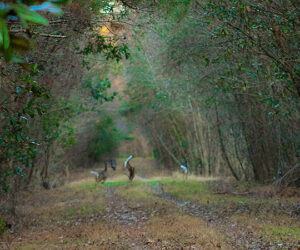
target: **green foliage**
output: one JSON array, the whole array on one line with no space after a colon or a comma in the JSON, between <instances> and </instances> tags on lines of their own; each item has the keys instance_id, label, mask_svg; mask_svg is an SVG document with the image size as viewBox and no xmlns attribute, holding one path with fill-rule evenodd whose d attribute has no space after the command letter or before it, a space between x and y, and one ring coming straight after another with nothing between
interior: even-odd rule
<instances>
[{"instance_id":1,"label":"green foliage","mask_svg":"<svg viewBox=\"0 0 300 250\"><path fill-rule=\"evenodd\" d=\"M52 98L47 104L46 109L43 114L41 121L41 127L44 132L44 138L45 142L50 143L52 142L61 136L61 126L74 116L76 111L75 107L71 101L67 99L63 98L57 99ZM67 135L73 135L74 133L73 129L70 127L67 128L68 132Z\"/></svg>"},{"instance_id":2,"label":"green foliage","mask_svg":"<svg viewBox=\"0 0 300 250\"><path fill-rule=\"evenodd\" d=\"M1 3L0 10L0 55L2 54L7 62L11 62L11 61L24 64L24 62L14 56L16 51L21 52L26 51L30 48L29 45L29 41L24 37L13 35L9 29L8 26L9 21L13 21L21 24L22 28L28 29L30 23L41 25L48 25L48 20L44 17L36 12L39 11L48 11L57 13L61 12L60 5L70 2L69 0L62 0L36 1L32 0L28 1L25 0L16 2L11 0L12 1L6 1L6 3Z\"/></svg>"},{"instance_id":3,"label":"green foliage","mask_svg":"<svg viewBox=\"0 0 300 250\"><path fill-rule=\"evenodd\" d=\"M90 141L88 150L89 154L89 157L93 159L94 161L98 161L102 158L101 157L112 152L117 148L119 144L122 139L122 135L120 133L115 127L113 118L108 115L102 115L102 119L95 123L95 129L93 135L93 136Z\"/></svg>"},{"instance_id":4,"label":"green foliage","mask_svg":"<svg viewBox=\"0 0 300 250\"><path fill-rule=\"evenodd\" d=\"M7 62L12 61L21 65L23 69L7 64L3 67L7 72L1 72L1 77L4 76L3 85L0 92L1 101L0 106L1 113L0 120L0 184L2 189L0 193L9 191L16 192L24 185L29 184L33 173L39 171L43 181L49 179L48 173L51 166L51 157L53 145L57 146L56 151L60 151L56 155L62 155L61 151L66 150L76 143L74 127L71 122L72 118L84 111L89 110L88 108L84 110L81 105L70 97L63 97L56 88L52 93L47 87L48 82L41 82L41 74L45 74L42 79L52 78L45 72L40 72L36 64L28 63L28 58L24 61L18 58L20 53L28 51L31 47L32 42L27 38L32 36L17 36L9 32L11 23L18 25L29 34L36 33L33 29L35 24L47 25L48 21L42 13L49 11L61 15L61 5L70 1L59 0L39 1L32 0L24 1L6 1L5 4L0 4L0 50ZM123 57L129 58L128 46L96 36L91 39L93 45L85 50L85 54L96 53L104 53L105 59L120 61ZM97 78L86 82L93 98L101 103L115 99L116 93L109 94L108 89L112 86L108 79L102 80ZM114 147L121 136L114 128L110 132L107 124L104 128L103 138L110 144L108 151ZM114 139L110 142L105 133L111 133ZM106 5L109 1L102 1L98 4ZM107 152L102 148L98 153Z\"/></svg>"},{"instance_id":5,"label":"green foliage","mask_svg":"<svg viewBox=\"0 0 300 250\"><path fill-rule=\"evenodd\" d=\"M2 45L4 50L7 50L9 47L10 39L8 31L7 26L3 19L0 19L0 45Z\"/></svg>"},{"instance_id":6,"label":"green foliage","mask_svg":"<svg viewBox=\"0 0 300 250\"><path fill-rule=\"evenodd\" d=\"M215 28L215 37L224 37L232 40L227 49L227 59L231 59L240 50L252 50L256 53L263 53L269 60L272 65L279 74L273 75L280 80L284 74L289 75L299 94L299 86L295 80L299 78L297 71L297 59L299 55L299 33L294 30L299 24L299 20L295 16L299 15L299 4L294 4L293 1L287 1L285 5L281 5L280 1L276 1L268 3L262 3L256 2L253 4L240 0L238 1L233 1L228 4L228 1L211 1L204 7L206 18L212 22L218 20L221 24L221 28ZM267 64L262 64L258 57L257 63L253 67L262 70ZM253 72L249 77L253 78L257 77L257 72ZM289 58L286 62L283 58ZM288 61L294 63L286 63Z\"/></svg>"},{"instance_id":7,"label":"green foliage","mask_svg":"<svg viewBox=\"0 0 300 250\"><path fill-rule=\"evenodd\" d=\"M86 56L92 53L98 53L103 54L106 60L116 60L118 63L124 56L126 60L127 59L128 59L130 55L128 46L124 43L121 43L119 46L113 39L111 40L100 35L93 35L90 39L89 43L86 47L83 52Z\"/></svg>"},{"instance_id":8,"label":"green foliage","mask_svg":"<svg viewBox=\"0 0 300 250\"><path fill-rule=\"evenodd\" d=\"M5 233L7 229L6 226L5 222L0 218L0 236L4 233Z\"/></svg>"},{"instance_id":9,"label":"green foliage","mask_svg":"<svg viewBox=\"0 0 300 250\"><path fill-rule=\"evenodd\" d=\"M127 116L131 114L136 114L140 111L141 111L143 107L141 103L137 101L135 101L131 99L129 102L123 102L121 103L121 107L119 111L121 115Z\"/></svg>"},{"instance_id":10,"label":"green foliage","mask_svg":"<svg viewBox=\"0 0 300 250\"><path fill-rule=\"evenodd\" d=\"M101 9L105 8L105 7L108 3L108 1L100 0L92 0L91 2L91 6L90 4L92 10L94 11L98 11L97 12Z\"/></svg>"},{"instance_id":11,"label":"green foliage","mask_svg":"<svg viewBox=\"0 0 300 250\"><path fill-rule=\"evenodd\" d=\"M77 139L75 137L74 128L71 126L67 126L64 130L66 131L64 135L62 136L61 140L61 144L63 148L63 149L67 149L72 147L77 141Z\"/></svg>"},{"instance_id":12,"label":"green foliage","mask_svg":"<svg viewBox=\"0 0 300 250\"><path fill-rule=\"evenodd\" d=\"M193 1L189 0L177 0L173 1L163 0L159 0L158 3L158 8L164 12L164 15L167 15L167 19L177 22L180 22L188 13L190 6Z\"/></svg>"},{"instance_id":13,"label":"green foliage","mask_svg":"<svg viewBox=\"0 0 300 250\"><path fill-rule=\"evenodd\" d=\"M31 72L21 73L10 83L4 84L1 89L7 95L2 95L3 101L0 107L1 112L0 121L1 126L0 143L1 150L0 155L0 179L1 187L4 192L8 192L11 186L12 180L17 178L22 179L26 179L30 170L34 164L39 155L43 154L47 147L53 144L56 140L61 139L61 144L64 149L68 148L76 142L74 135L74 129L67 123L78 111L76 104L69 100L64 98L56 98L52 96L50 91L37 81L40 74L36 64L31 67Z\"/></svg>"},{"instance_id":14,"label":"green foliage","mask_svg":"<svg viewBox=\"0 0 300 250\"><path fill-rule=\"evenodd\" d=\"M0 107L2 112L1 117L1 123L3 127L1 128L0 143L1 150L0 157L0 183L1 181L3 191L8 191L10 184L9 180L17 176L24 177L26 172L26 168L30 167L37 154L37 148L39 145L39 139L35 138L30 129L34 122L37 116L42 117L46 109L45 104L50 97L48 90L36 82L35 78L38 73L34 68L35 74L20 74L16 80L18 83L15 87L8 85L6 91L10 91L10 94L6 96ZM9 101L14 96L14 102L19 102L19 107L12 105Z\"/></svg>"},{"instance_id":15,"label":"green foliage","mask_svg":"<svg viewBox=\"0 0 300 250\"><path fill-rule=\"evenodd\" d=\"M38 24L47 25L48 25L48 21L42 16L34 11L30 10L27 5L19 3L20 4L11 4L12 9L13 9L16 14L18 18L24 22L24 20L30 22ZM24 23L23 23L24 26L28 24Z\"/></svg>"},{"instance_id":16,"label":"green foliage","mask_svg":"<svg viewBox=\"0 0 300 250\"><path fill-rule=\"evenodd\" d=\"M115 92L114 91L112 95L108 95L107 90L111 88L111 83L109 79L107 77L105 80L101 80L98 82L94 82L91 80L86 81L86 86L90 89L92 97L98 101L102 104L103 102L107 102L111 101L116 97L117 93Z\"/></svg>"},{"instance_id":17,"label":"green foliage","mask_svg":"<svg viewBox=\"0 0 300 250\"><path fill-rule=\"evenodd\" d=\"M134 32L135 36L131 50L132 56L128 73L130 78L126 94L131 98L123 107L122 112L127 115L142 115L146 126L153 139L156 152L166 165L173 166L176 160L187 159L190 168L201 174L211 174L217 171L225 172L224 165L232 165L234 170L244 177L251 176L260 181L270 181L282 176L299 161L299 99L300 89L298 72L299 44L299 32L294 32L299 25L299 4L288 0L284 5L279 1L263 2L255 1L249 2L241 0L235 1L166 1L162 0L158 2L160 10L158 15L151 16L151 29L144 28L150 18L149 14L142 15ZM221 140L223 147L219 146Z\"/></svg>"}]
</instances>

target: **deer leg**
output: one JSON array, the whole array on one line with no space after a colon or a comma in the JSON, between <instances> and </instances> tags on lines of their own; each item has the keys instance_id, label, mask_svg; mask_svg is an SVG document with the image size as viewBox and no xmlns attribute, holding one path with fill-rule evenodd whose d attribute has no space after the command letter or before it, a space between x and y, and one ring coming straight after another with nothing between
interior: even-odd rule
<instances>
[{"instance_id":1,"label":"deer leg","mask_svg":"<svg viewBox=\"0 0 300 250\"><path fill-rule=\"evenodd\" d=\"M96 178L96 185L95 185L97 188L100 181L100 179Z\"/></svg>"}]
</instances>

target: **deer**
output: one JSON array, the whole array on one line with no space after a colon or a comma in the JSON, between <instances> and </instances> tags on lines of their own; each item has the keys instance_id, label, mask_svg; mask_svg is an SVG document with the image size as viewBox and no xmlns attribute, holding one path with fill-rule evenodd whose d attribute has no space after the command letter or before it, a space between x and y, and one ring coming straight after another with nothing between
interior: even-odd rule
<instances>
[{"instance_id":1,"label":"deer","mask_svg":"<svg viewBox=\"0 0 300 250\"><path fill-rule=\"evenodd\" d=\"M117 165L117 163L115 159L110 159L109 162L111 167L115 172Z\"/></svg>"},{"instance_id":2,"label":"deer","mask_svg":"<svg viewBox=\"0 0 300 250\"><path fill-rule=\"evenodd\" d=\"M116 168L116 164L117 165L115 160L111 159L112 160L106 161L104 162L105 168L104 166L104 170L100 172L92 170L91 172L90 170L90 173L95 175L96 184L96 186L99 182L104 183L107 178L107 165L109 161L111 167L115 172Z\"/></svg>"},{"instance_id":3,"label":"deer","mask_svg":"<svg viewBox=\"0 0 300 250\"><path fill-rule=\"evenodd\" d=\"M185 165L181 164L180 167L183 172L184 176L184 179L187 179L188 171L188 167Z\"/></svg>"},{"instance_id":4,"label":"deer","mask_svg":"<svg viewBox=\"0 0 300 250\"><path fill-rule=\"evenodd\" d=\"M131 155L126 159L126 161L124 163L124 167L127 168L127 169L129 173L128 177L132 185L132 182L135 176L135 168L132 166L131 166L129 162L130 162L130 160L135 156Z\"/></svg>"}]
</instances>

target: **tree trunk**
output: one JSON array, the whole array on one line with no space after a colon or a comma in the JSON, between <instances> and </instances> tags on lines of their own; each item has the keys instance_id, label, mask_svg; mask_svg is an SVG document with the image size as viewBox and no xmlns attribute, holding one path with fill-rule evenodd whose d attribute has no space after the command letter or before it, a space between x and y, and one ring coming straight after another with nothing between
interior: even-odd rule
<instances>
[{"instance_id":1,"label":"tree trunk","mask_svg":"<svg viewBox=\"0 0 300 250\"><path fill-rule=\"evenodd\" d=\"M230 162L227 154L226 151L222 135L220 125L219 117L216 103L215 105L216 119L217 126L217 130L219 138L220 145L222 153L222 155L226 163L232 174L235 178L237 180L239 180L239 178L235 171L234 170Z\"/></svg>"}]
</instances>

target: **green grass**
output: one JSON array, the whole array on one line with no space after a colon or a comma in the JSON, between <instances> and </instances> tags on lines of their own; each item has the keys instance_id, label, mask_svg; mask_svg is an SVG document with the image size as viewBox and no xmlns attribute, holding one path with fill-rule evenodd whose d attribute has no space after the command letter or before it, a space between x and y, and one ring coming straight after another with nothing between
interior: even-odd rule
<instances>
[{"instance_id":1,"label":"green grass","mask_svg":"<svg viewBox=\"0 0 300 250\"><path fill-rule=\"evenodd\" d=\"M162 183L162 181L160 180L150 180L145 182L149 185L156 185L160 183Z\"/></svg>"},{"instance_id":2,"label":"green grass","mask_svg":"<svg viewBox=\"0 0 300 250\"><path fill-rule=\"evenodd\" d=\"M127 199L144 199L153 196L151 189L155 188L159 183L163 184L164 191L171 194L178 199L187 200L201 204L218 205L232 209L237 209L242 205L246 205L252 207L254 212L259 207L271 207L277 199L269 199L246 197L229 194L215 194L211 187L211 185L214 180L201 181L197 180L181 180L168 177L169 178L149 180L147 181L135 180L132 186L128 180L110 182L106 182L103 184L99 184L96 188L95 182L85 182L76 184L76 188L85 192L88 191L86 196L97 193L104 187L117 187L117 191L119 195Z\"/></svg>"},{"instance_id":3,"label":"green grass","mask_svg":"<svg viewBox=\"0 0 300 250\"><path fill-rule=\"evenodd\" d=\"M127 185L130 183L127 181L122 181L110 182L98 183L97 186L95 181L86 181L84 182L76 183L72 185L71 184L71 188L77 190L77 191L90 192L94 193L100 191L98 190L104 188L102 187L115 186Z\"/></svg>"},{"instance_id":4,"label":"green grass","mask_svg":"<svg viewBox=\"0 0 300 250\"><path fill-rule=\"evenodd\" d=\"M216 234L214 230L207 234L207 223L186 214L170 200L155 196L156 191L160 191L162 183L164 191L181 200L185 200L197 204L205 203L203 207L214 213L226 214L231 222L250 229L259 236L263 236L263 240L267 242L292 242L296 244L300 236L300 224L293 217L274 214L265 208L272 205L277 199L269 199L245 197L241 197L231 194L214 194L213 188L217 183L211 185L214 180L191 179L185 180L169 177L167 178L146 180L137 178L131 184L128 180L120 179L100 184L96 187L94 180L84 179L62 188L57 192L49 192L48 197L52 199L52 203L44 204L36 214L40 226L46 229L47 224L54 226L66 222L65 226L74 224L68 222L80 221L80 227L72 227L73 232L60 240L61 232L53 231L53 235L44 236L44 240L33 244L29 236L28 243L21 246L25 249L33 249L50 248L55 245L64 248L71 248L80 245L87 247L87 239L93 239L97 236L99 241L114 234L115 228L103 238L103 232L106 232L105 225L106 221L96 220L102 226L97 226L97 230L102 229L101 233L93 233L95 228L87 219L96 212L103 211L106 206L105 192L112 191L108 187L113 187L117 194L117 199L122 197L121 201L125 199L128 206L133 208L138 205L139 209L143 209L150 212L155 211L146 225L154 238L159 242L163 239L167 241L173 242L174 236L180 234L179 241L185 242L191 232L202 239L203 234L206 234L207 242L210 242L211 237ZM72 236L81 231L80 242L73 244L78 240ZM219 242L219 235L214 241ZM117 242L119 236L115 235ZM197 233L199 229L200 227L201 233ZM187 236L182 236L185 232ZM49 210L49 204L52 206Z\"/></svg>"},{"instance_id":5,"label":"green grass","mask_svg":"<svg viewBox=\"0 0 300 250\"><path fill-rule=\"evenodd\" d=\"M118 194L123 197L127 199L141 199L151 197L151 192L147 183L140 182L136 182L132 185L122 186L122 188L118 188L117 191Z\"/></svg>"},{"instance_id":6,"label":"green grass","mask_svg":"<svg viewBox=\"0 0 300 250\"><path fill-rule=\"evenodd\" d=\"M158 180L138 181L134 181L132 185L128 182L126 183L128 184L123 187L123 186L118 189L118 194L127 199L140 199L153 197L153 193L151 192L151 188L155 187L158 184L163 182L164 181L169 181L165 179L163 180Z\"/></svg>"},{"instance_id":7,"label":"green grass","mask_svg":"<svg viewBox=\"0 0 300 250\"><path fill-rule=\"evenodd\" d=\"M156 180L142 181L138 180L134 181L132 185L129 181L126 180L124 181L104 182L106 183L96 185L94 181L88 181L72 184L71 188L77 190L75 191L85 192L89 197L89 195L97 193L105 187L120 187L118 190L119 194L125 198L131 199L135 199L144 198L151 196L151 193L149 189L149 185L151 186L156 185L162 181L160 180Z\"/></svg>"},{"instance_id":8,"label":"green grass","mask_svg":"<svg viewBox=\"0 0 300 250\"><path fill-rule=\"evenodd\" d=\"M300 238L300 222L297 221L297 219L286 215L282 215L266 214L262 216L257 216L250 215L246 213L242 213L244 214L234 215L233 222L246 227L250 227L254 231L260 236L262 236L265 242L292 242L297 243Z\"/></svg>"},{"instance_id":9,"label":"green grass","mask_svg":"<svg viewBox=\"0 0 300 250\"><path fill-rule=\"evenodd\" d=\"M220 207L221 207L227 211L231 211L234 216L233 221L238 222L246 227L250 225L262 236L266 242L297 242L300 238L300 225L295 218L289 217L285 217L274 214L266 213L271 209L265 209L274 206L278 199L272 199L238 196L230 194L214 194L210 185L211 181L180 180L165 179L161 181L164 185L164 190L179 199L191 201L196 203L205 204L211 207L210 209L218 214ZM244 204L252 212L244 214L243 210ZM289 201L284 198L285 203ZM234 218L240 218L237 220Z\"/></svg>"},{"instance_id":10,"label":"green grass","mask_svg":"<svg viewBox=\"0 0 300 250\"><path fill-rule=\"evenodd\" d=\"M181 199L188 200L204 204L210 203L211 204L226 203L231 204L259 204L263 203L265 205L271 206L277 200L273 199L265 199L259 198L245 197L228 194L215 194L209 185L214 181L208 181L186 180L180 180L164 179L160 182L165 186L165 191L171 194L175 197Z\"/></svg>"},{"instance_id":11,"label":"green grass","mask_svg":"<svg viewBox=\"0 0 300 250\"><path fill-rule=\"evenodd\" d=\"M263 204L263 206L272 206L276 200L274 199L268 199L238 196L229 194L215 194L210 186L213 181L185 180L180 180L172 178L165 178L160 180L151 180L145 181L135 180L132 186L128 180L121 181L107 182L101 184L95 185L95 182L88 181L75 184L73 187L80 191L87 192L87 195L96 193L104 187L122 187L122 193L120 190L120 195L126 198L144 198L151 195L151 193L146 186L154 186L160 183L164 185L164 191L171 194L175 197L184 200L188 200L202 204L210 204L235 205L237 206L242 204L257 205Z\"/></svg>"},{"instance_id":12,"label":"green grass","mask_svg":"<svg viewBox=\"0 0 300 250\"><path fill-rule=\"evenodd\" d=\"M86 215L95 212L102 211L104 210L104 206L100 205L101 204L96 205L92 204L85 204L87 205L83 205L80 207L73 208L66 210L64 210L64 214L68 216L81 215Z\"/></svg>"},{"instance_id":13,"label":"green grass","mask_svg":"<svg viewBox=\"0 0 300 250\"><path fill-rule=\"evenodd\" d=\"M82 190L89 190L93 188L95 188L95 182L93 181L94 182L88 181L84 181L86 182L74 183L69 186L72 189L84 191Z\"/></svg>"},{"instance_id":14,"label":"green grass","mask_svg":"<svg viewBox=\"0 0 300 250\"><path fill-rule=\"evenodd\" d=\"M127 181L117 181L113 182L106 182L100 186L116 186L127 185L130 183Z\"/></svg>"},{"instance_id":15,"label":"green grass","mask_svg":"<svg viewBox=\"0 0 300 250\"><path fill-rule=\"evenodd\" d=\"M179 180L166 179L162 180L162 184L164 184L165 190L168 193L172 194L174 197L187 200L199 201L200 202L207 202L207 199L212 199L210 190L209 192L209 187L207 182L190 180Z\"/></svg>"},{"instance_id":16,"label":"green grass","mask_svg":"<svg viewBox=\"0 0 300 250\"><path fill-rule=\"evenodd\" d=\"M279 241L283 240L283 241L292 239L293 238L296 240L300 239L300 227L296 225L285 226L279 225L273 225L263 224L263 235L267 235L268 237L269 238L273 240Z\"/></svg>"}]
</instances>

